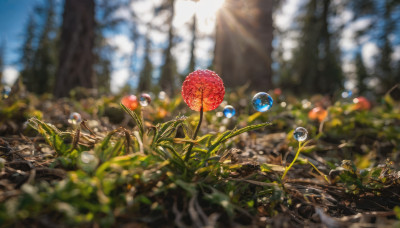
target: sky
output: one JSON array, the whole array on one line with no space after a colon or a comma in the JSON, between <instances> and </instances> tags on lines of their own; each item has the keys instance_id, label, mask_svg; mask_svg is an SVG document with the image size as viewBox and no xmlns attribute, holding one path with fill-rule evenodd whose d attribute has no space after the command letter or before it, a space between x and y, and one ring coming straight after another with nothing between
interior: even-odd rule
<instances>
[{"instance_id":1,"label":"sky","mask_svg":"<svg viewBox=\"0 0 400 228\"><path fill-rule=\"evenodd\" d=\"M6 46L5 51L5 68L3 73L5 76L3 81L7 84L12 84L15 79L17 78L18 74L15 64L19 57L18 53L18 49L23 40L22 34L23 30L22 29L26 22L30 12L31 12L36 1L34 0L0 0L0 42L4 42Z\"/></svg>"},{"instance_id":2,"label":"sky","mask_svg":"<svg viewBox=\"0 0 400 228\"><path fill-rule=\"evenodd\" d=\"M219 7L223 7L224 0L202 0L197 4L191 1L183 0L176 0L175 7L175 16L173 22L175 31L181 40L172 51L177 61L178 71L184 73L188 65L191 35L190 34L190 23L195 13L198 20L198 33L204 37L197 41L196 47L197 68L206 68L210 64L214 42L211 37L215 27L215 14ZM18 68L17 64L19 56L18 50L23 40L22 36L28 17L36 3L41 0L0 0L0 42L6 43L4 78L5 84L12 84L18 75ZM130 55L135 48L139 56L143 56L144 50L143 41L136 47L130 39L130 28L126 27L106 34L107 42L116 49L112 59L111 91L116 92L127 83L134 85L138 82L137 71L133 75L129 68ZM166 15L153 18L153 7L162 0L142 0L136 2L130 8L122 8L116 12L115 17L131 19L129 9L135 11L143 23L138 28L141 34L149 33L154 50L150 57L156 69L163 63L162 52L166 44L167 34L154 29L150 30L143 24L151 21L154 25L165 26ZM281 9L275 12L274 18L276 26L281 30L288 31L286 35L280 40L284 49L283 58L288 61L291 57L291 50L297 46L295 39L298 34L291 30L295 16L304 0L287 0ZM345 10L334 24L348 23L343 31L339 44L343 51L343 69L351 78L354 73L355 68L352 61L357 45L354 41L354 34L356 30L365 27L371 22L367 19L349 23L351 12ZM365 40L361 48L362 55L367 67L373 67L374 56L379 52L375 43ZM394 57L400 60L400 45L395 50ZM155 70L155 78L160 71Z\"/></svg>"}]
</instances>

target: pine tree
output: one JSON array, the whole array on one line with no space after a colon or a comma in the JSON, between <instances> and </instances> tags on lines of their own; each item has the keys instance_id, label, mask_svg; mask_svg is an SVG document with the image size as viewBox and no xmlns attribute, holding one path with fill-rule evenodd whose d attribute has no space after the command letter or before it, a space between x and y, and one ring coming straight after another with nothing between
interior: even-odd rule
<instances>
[{"instance_id":1,"label":"pine tree","mask_svg":"<svg viewBox=\"0 0 400 228\"><path fill-rule=\"evenodd\" d=\"M372 21L371 25L360 31L359 30L357 39L364 38L368 38L368 41L376 43L378 47L379 53L373 67L374 73L380 80L379 87L377 92L382 94L389 90L394 84L398 82L398 78L395 77L396 73L394 60L392 59L393 49L393 41L399 40L400 19L399 17L400 1L396 0L355 0L347 2L347 6L354 14L354 20L368 18ZM391 36L395 39L390 39Z\"/></svg>"},{"instance_id":2,"label":"pine tree","mask_svg":"<svg viewBox=\"0 0 400 228\"><path fill-rule=\"evenodd\" d=\"M115 16L115 12L120 9L127 6L128 3L124 0L115 0L111 1L107 0L98 0L95 2L97 5L97 7L102 14L97 15L101 18L97 18L96 23L95 33L94 54L93 72L94 76L93 78L95 87L97 88L99 94L104 94L110 92L110 86L112 67L112 54L114 50L108 42L104 35L105 31L109 32L114 30L119 25L125 22L124 19Z\"/></svg>"},{"instance_id":3,"label":"pine tree","mask_svg":"<svg viewBox=\"0 0 400 228\"><path fill-rule=\"evenodd\" d=\"M176 85L175 86L177 72L176 67L176 63L172 54L172 50L175 45L174 40L174 30L172 22L175 14L174 7L175 0L165 0L162 8L170 13L167 20L168 27L168 37L167 46L164 52L164 62L161 68L161 72L159 84L160 84L162 89L168 94L172 96L175 91Z\"/></svg>"},{"instance_id":4,"label":"pine tree","mask_svg":"<svg viewBox=\"0 0 400 228\"><path fill-rule=\"evenodd\" d=\"M143 69L141 70L140 75L138 87L138 91L142 92L145 91L150 91L151 87L151 82L153 70L153 65L150 59L151 44L151 40L149 39L148 35L146 35L145 48Z\"/></svg>"},{"instance_id":5,"label":"pine tree","mask_svg":"<svg viewBox=\"0 0 400 228\"><path fill-rule=\"evenodd\" d=\"M36 49L36 45L35 45L37 26L34 15L30 13L26 26L25 31L23 35L24 39L25 39L20 49L21 53L21 57L19 61L21 65L21 69L20 76L28 91L33 91L35 83L35 78L33 72L33 68Z\"/></svg>"},{"instance_id":6,"label":"pine tree","mask_svg":"<svg viewBox=\"0 0 400 228\"><path fill-rule=\"evenodd\" d=\"M191 28L192 39L190 45L190 59L189 64L188 73L192 72L195 70L196 62L196 58L195 53L197 37L197 23L196 14L194 14L193 17L192 21Z\"/></svg>"},{"instance_id":7,"label":"pine tree","mask_svg":"<svg viewBox=\"0 0 400 228\"><path fill-rule=\"evenodd\" d=\"M355 59L356 73L358 89L358 93L360 94L364 94L367 90L367 85L366 87L365 81L369 76L360 52L358 52Z\"/></svg>"},{"instance_id":8,"label":"pine tree","mask_svg":"<svg viewBox=\"0 0 400 228\"><path fill-rule=\"evenodd\" d=\"M380 34L378 41L378 46L380 51L377 62L376 67L376 73L380 79L382 90L377 92L384 93L388 91L397 81L395 81L395 74L394 63L392 57L393 51L392 42L388 39L392 34L395 35L396 23L399 23L393 18L393 14L396 13L395 9L400 7L400 1L392 0L385 0L379 3L382 4L382 9L381 16L383 24L383 28Z\"/></svg>"},{"instance_id":9,"label":"pine tree","mask_svg":"<svg viewBox=\"0 0 400 228\"><path fill-rule=\"evenodd\" d=\"M314 0L310 0L304 5L305 13L298 18L301 34L298 40L298 48L294 50L291 70L294 77L296 77L298 92L318 93L327 94L332 94L341 88L343 83L343 74L340 65L340 50L337 44L337 37L341 30L332 31L329 22L334 14L334 10L331 4L331 0L322 1Z\"/></svg>"},{"instance_id":10,"label":"pine tree","mask_svg":"<svg viewBox=\"0 0 400 228\"><path fill-rule=\"evenodd\" d=\"M55 0L46 0L46 3L36 8L36 12L44 21L41 29L38 42L33 61L33 69L34 81L32 81L32 89L31 91L38 94L42 94L46 92L51 92L54 83L54 79L57 62L57 57L56 42L57 36L56 15L55 6L56 8Z\"/></svg>"},{"instance_id":11,"label":"pine tree","mask_svg":"<svg viewBox=\"0 0 400 228\"><path fill-rule=\"evenodd\" d=\"M94 74L96 79L95 83L99 94L106 94L110 92L110 86L112 67L111 57L112 49L107 43L101 31L97 32L96 42L94 50L95 59L94 64Z\"/></svg>"},{"instance_id":12,"label":"pine tree","mask_svg":"<svg viewBox=\"0 0 400 228\"><path fill-rule=\"evenodd\" d=\"M0 89L2 85L2 81L4 68L5 50L5 41L3 41L0 45Z\"/></svg>"}]
</instances>

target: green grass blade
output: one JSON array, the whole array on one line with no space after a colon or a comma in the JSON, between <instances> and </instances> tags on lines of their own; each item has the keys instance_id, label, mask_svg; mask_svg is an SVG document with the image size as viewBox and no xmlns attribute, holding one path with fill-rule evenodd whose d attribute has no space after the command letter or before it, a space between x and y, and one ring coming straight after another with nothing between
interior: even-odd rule
<instances>
[{"instance_id":1,"label":"green grass blade","mask_svg":"<svg viewBox=\"0 0 400 228\"><path fill-rule=\"evenodd\" d=\"M142 138L143 138L144 130L144 126L141 118L133 111L132 111L125 106L121 103L120 102L121 107L128 113L135 122L137 125L139 129L139 133Z\"/></svg>"}]
</instances>

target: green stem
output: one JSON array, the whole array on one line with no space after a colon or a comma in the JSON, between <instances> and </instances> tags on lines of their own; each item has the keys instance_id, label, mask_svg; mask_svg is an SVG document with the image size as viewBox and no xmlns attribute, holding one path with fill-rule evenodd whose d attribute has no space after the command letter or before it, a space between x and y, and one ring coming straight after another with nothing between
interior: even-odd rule
<instances>
[{"instance_id":1,"label":"green stem","mask_svg":"<svg viewBox=\"0 0 400 228\"><path fill-rule=\"evenodd\" d=\"M323 178L324 176L325 181L329 184L331 184L327 176L320 171L314 164L309 161L306 161L322 176Z\"/></svg>"},{"instance_id":2,"label":"green stem","mask_svg":"<svg viewBox=\"0 0 400 228\"><path fill-rule=\"evenodd\" d=\"M302 147L302 142L299 142L299 147L294 159L293 160L291 164L287 167L286 167L283 175L281 179L283 180L285 177L287 173L294 164L298 157L301 151Z\"/></svg>"},{"instance_id":3,"label":"green stem","mask_svg":"<svg viewBox=\"0 0 400 228\"><path fill-rule=\"evenodd\" d=\"M192 139L195 140L199 131L202 121L203 117L203 106L201 106L200 111L200 118L197 126L193 136ZM189 147L185 157L185 161L186 163L189 159L191 154L191 151L194 145L194 142L192 142Z\"/></svg>"}]
</instances>

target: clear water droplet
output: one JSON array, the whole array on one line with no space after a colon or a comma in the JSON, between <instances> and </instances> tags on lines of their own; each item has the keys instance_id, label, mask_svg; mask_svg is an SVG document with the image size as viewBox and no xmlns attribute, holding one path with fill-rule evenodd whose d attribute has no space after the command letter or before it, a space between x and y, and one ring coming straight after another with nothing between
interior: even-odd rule
<instances>
[{"instance_id":1,"label":"clear water droplet","mask_svg":"<svg viewBox=\"0 0 400 228\"><path fill-rule=\"evenodd\" d=\"M253 106L256 111L263 112L267 111L271 108L273 104L273 100L271 96L268 93L264 92L259 92L253 97L252 102Z\"/></svg>"},{"instance_id":2,"label":"clear water droplet","mask_svg":"<svg viewBox=\"0 0 400 228\"><path fill-rule=\"evenodd\" d=\"M79 113L75 112L71 113L69 117L68 122L73 125L77 125L81 123L82 119L81 120L81 115Z\"/></svg>"},{"instance_id":3,"label":"clear water droplet","mask_svg":"<svg viewBox=\"0 0 400 228\"><path fill-rule=\"evenodd\" d=\"M167 96L166 92L162 91L160 93L159 91L158 98L161 100L165 100Z\"/></svg>"},{"instance_id":4,"label":"clear water droplet","mask_svg":"<svg viewBox=\"0 0 400 228\"><path fill-rule=\"evenodd\" d=\"M354 93L350 90L348 91L341 92L343 93L341 94L342 98L350 98L353 94Z\"/></svg>"},{"instance_id":5,"label":"clear water droplet","mask_svg":"<svg viewBox=\"0 0 400 228\"><path fill-rule=\"evenodd\" d=\"M150 95L146 93L142 93L140 96L139 101L141 106L145 106L144 107L149 105L151 102L151 97Z\"/></svg>"},{"instance_id":6,"label":"clear water droplet","mask_svg":"<svg viewBox=\"0 0 400 228\"><path fill-rule=\"evenodd\" d=\"M230 118L234 116L236 112L234 107L230 105L226 105L223 111L223 115L224 113L225 117Z\"/></svg>"},{"instance_id":7,"label":"clear water droplet","mask_svg":"<svg viewBox=\"0 0 400 228\"><path fill-rule=\"evenodd\" d=\"M92 171L96 169L99 163L99 159L97 158L93 152L87 151L83 151L85 152L82 152L79 158L78 163L79 167L85 171L89 171L88 172Z\"/></svg>"},{"instance_id":8,"label":"clear water droplet","mask_svg":"<svg viewBox=\"0 0 400 228\"><path fill-rule=\"evenodd\" d=\"M7 99L9 96L11 92L11 88L7 86L5 86L2 90L2 97L3 99Z\"/></svg>"},{"instance_id":9,"label":"clear water droplet","mask_svg":"<svg viewBox=\"0 0 400 228\"><path fill-rule=\"evenodd\" d=\"M305 128L301 127L297 127L294 132L293 135L296 140L300 142L305 141L307 138L308 132Z\"/></svg>"}]
</instances>

